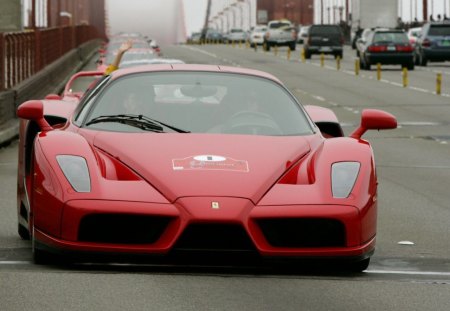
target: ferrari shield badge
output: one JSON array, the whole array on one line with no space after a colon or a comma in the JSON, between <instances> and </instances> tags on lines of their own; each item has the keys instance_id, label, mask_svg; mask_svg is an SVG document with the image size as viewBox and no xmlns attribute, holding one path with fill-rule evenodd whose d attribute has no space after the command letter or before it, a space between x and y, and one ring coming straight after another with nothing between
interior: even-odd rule
<instances>
[{"instance_id":1,"label":"ferrari shield badge","mask_svg":"<svg viewBox=\"0 0 450 311\"><path fill-rule=\"evenodd\" d=\"M219 202L211 202L211 208L214 209L219 209L220 207Z\"/></svg>"},{"instance_id":2,"label":"ferrari shield badge","mask_svg":"<svg viewBox=\"0 0 450 311\"><path fill-rule=\"evenodd\" d=\"M249 172L248 162L244 160L238 160L226 157L214 155L198 155L196 156L192 156L180 159L173 159L172 162L173 166L173 170L219 170Z\"/></svg>"}]
</instances>

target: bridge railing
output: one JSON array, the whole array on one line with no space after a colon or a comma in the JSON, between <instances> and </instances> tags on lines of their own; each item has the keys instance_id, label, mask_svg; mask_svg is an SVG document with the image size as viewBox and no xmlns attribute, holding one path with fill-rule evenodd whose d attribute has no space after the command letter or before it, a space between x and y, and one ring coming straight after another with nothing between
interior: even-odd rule
<instances>
[{"instance_id":1,"label":"bridge railing","mask_svg":"<svg viewBox=\"0 0 450 311\"><path fill-rule=\"evenodd\" d=\"M97 38L97 33L94 27L87 25L78 25L44 29L38 29L31 31L8 33L0 33L0 91L12 88L18 84L36 73L74 48L90 40Z\"/></svg>"}]
</instances>

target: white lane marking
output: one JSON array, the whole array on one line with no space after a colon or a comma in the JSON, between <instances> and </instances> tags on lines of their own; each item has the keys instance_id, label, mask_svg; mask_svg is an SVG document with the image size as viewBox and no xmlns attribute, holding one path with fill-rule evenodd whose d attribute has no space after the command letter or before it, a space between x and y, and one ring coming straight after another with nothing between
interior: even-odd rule
<instances>
[{"instance_id":1,"label":"white lane marking","mask_svg":"<svg viewBox=\"0 0 450 311\"><path fill-rule=\"evenodd\" d=\"M25 265L32 264L32 262L30 261L0 261L0 265Z\"/></svg>"},{"instance_id":2,"label":"white lane marking","mask_svg":"<svg viewBox=\"0 0 450 311\"><path fill-rule=\"evenodd\" d=\"M189 46L182 45L182 47L183 47L190 50L204 54L210 56L214 58L218 58L218 56L217 55L203 50L198 48L196 48Z\"/></svg>"},{"instance_id":3,"label":"white lane marking","mask_svg":"<svg viewBox=\"0 0 450 311\"><path fill-rule=\"evenodd\" d=\"M312 95L312 97L318 100L323 102L326 101L323 97L315 95Z\"/></svg>"},{"instance_id":4,"label":"white lane marking","mask_svg":"<svg viewBox=\"0 0 450 311\"><path fill-rule=\"evenodd\" d=\"M431 276L450 276L450 272L432 271L412 271L392 270L366 270L363 272L373 274L391 274L410 275Z\"/></svg>"},{"instance_id":5,"label":"white lane marking","mask_svg":"<svg viewBox=\"0 0 450 311\"><path fill-rule=\"evenodd\" d=\"M403 270L364 270L363 273L374 274L396 274L400 275L423 276L450 276L450 272L436 271L419 271L407 270L409 271ZM34 263L30 261L0 261L0 265L34 265ZM135 264L121 263L103 263L100 265L111 266L136 266ZM87 263L83 263L83 265L96 265L98 264Z\"/></svg>"}]
</instances>

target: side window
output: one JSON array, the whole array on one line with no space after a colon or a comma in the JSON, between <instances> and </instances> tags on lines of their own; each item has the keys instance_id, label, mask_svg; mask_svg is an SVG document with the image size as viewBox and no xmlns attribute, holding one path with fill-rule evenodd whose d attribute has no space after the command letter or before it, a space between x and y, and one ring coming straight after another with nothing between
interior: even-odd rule
<instances>
[{"instance_id":1,"label":"side window","mask_svg":"<svg viewBox=\"0 0 450 311\"><path fill-rule=\"evenodd\" d=\"M104 85L110 80L110 76L107 76L100 78L96 85L87 92L80 103L75 113L76 117L74 119L74 123L78 126L80 126L93 103L95 98L98 94L103 88Z\"/></svg>"}]
</instances>

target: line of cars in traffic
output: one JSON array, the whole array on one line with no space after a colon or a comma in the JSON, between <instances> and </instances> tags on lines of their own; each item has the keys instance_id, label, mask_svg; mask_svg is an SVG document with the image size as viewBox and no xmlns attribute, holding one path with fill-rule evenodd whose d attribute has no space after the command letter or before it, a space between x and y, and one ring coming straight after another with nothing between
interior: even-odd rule
<instances>
[{"instance_id":1,"label":"line of cars in traffic","mask_svg":"<svg viewBox=\"0 0 450 311\"><path fill-rule=\"evenodd\" d=\"M401 29L375 27L361 30L355 40L352 40L352 48L356 50L356 56L359 60L361 69L370 70L372 65L380 64L385 65L398 65L413 71L416 65L427 66L428 62L439 62L450 61L450 21L445 20L441 22L430 22L419 28L412 28L407 32ZM268 25L257 25L248 32L238 29L232 29L228 34L222 34L216 30L211 29L206 32L205 40L225 43L232 42L248 42L251 47L262 46L267 52L273 47L288 46L291 51L295 51L297 42L303 44L305 58L310 59L313 54L329 54L342 60L345 40L342 30L339 25L324 24L320 25L316 24L297 27L287 19L269 21ZM190 43L201 43L201 32L191 36Z\"/></svg>"},{"instance_id":2,"label":"line of cars in traffic","mask_svg":"<svg viewBox=\"0 0 450 311\"><path fill-rule=\"evenodd\" d=\"M445 21L441 22L432 22L426 23L422 28L412 28L407 32L401 29L376 28L366 29L362 31L360 38L355 41L356 56L359 58L361 69L370 70L371 66L378 63L391 65L398 64L409 70L413 70L416 65L427 66L428 62L439 62L450 61L450 22Z\"/></svg>"}]
</instances>

